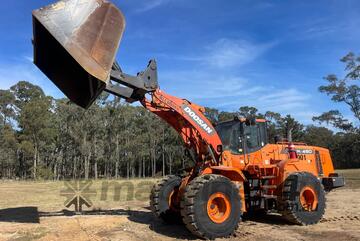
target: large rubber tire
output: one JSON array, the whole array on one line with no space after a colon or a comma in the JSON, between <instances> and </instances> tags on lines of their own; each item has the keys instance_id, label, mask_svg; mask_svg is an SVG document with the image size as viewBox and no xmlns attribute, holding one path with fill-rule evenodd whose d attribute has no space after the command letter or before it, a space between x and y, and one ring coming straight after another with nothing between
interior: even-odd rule
<instances>
[{"instance_id":1,"label":"large rubber tire","mask_svg":"<svg viewBox=\"0 0 360 241\"><path fill-rule=\"evenodd\" d=\"M164 222L172 224L175 223L181 223L181 219L180 210L173 207L170 207L169 203L170 203L169 199L170 199L172 194L180 185L182 180L179 176L170 175L165 177L156 183L153 187L151 191L150 198L150 206L152 211L157 217L161 218Z\"/></svg>"},{"instance_id":2,"label":"large rubber tire","mask_svg":"<svg viewBox=\"0 0 360 241\"><path fill-rule=\"evenodd\" d=\"M324 214L326 206L325 192L323 187L319 180L311 173L303 172L295 173L288 176L284 183L283 188L281 200L279 203L280 212L285 219L292 223L300 225L308 225L317 223L320 221ZM314 195L317 200L317 206L311 210L306 210L303 206L301 202L301 197L304 189L311 189Z\"/></svg>"},{"instance_id":3,"label":"large rubber tire","mask_svg":"<svg viewBox=\"0 0 360 241\"><path fill-rule=\"evenodd\" d=\"M241 220L241 202L239 194L239 190L236 185L227 178L223 176L211 174L213 175L206 175L197 177L188 184L186 188L180 204L183 221L188 229L195 235L201 238L208 239L213 239L221 237L227 237L233 234ZM224 195L229 202L231 207L227 209L231 212L226 215L226 219L220 223L215 222L210 218L210 214L208 214L208 201L211 200L214 195Z\"/></svg>"}]
</instances>

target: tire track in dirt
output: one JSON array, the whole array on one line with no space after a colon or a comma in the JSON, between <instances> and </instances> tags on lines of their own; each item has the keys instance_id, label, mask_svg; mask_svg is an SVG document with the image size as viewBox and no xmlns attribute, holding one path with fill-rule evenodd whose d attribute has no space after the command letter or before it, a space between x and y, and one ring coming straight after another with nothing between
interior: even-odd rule
<instances>
[{"instance_id":1,"label":"tire track in dirt","mask_svg":"<svg viewBox=\"0 0 360 241\"><path fill-rule=\"evenodd\" d=\"M322 218L324 219L320 220L320 223L324 223L344 221L359 222L360 224L360 216L356 215L348 215L346 216L334 216L336 217Z\"/></svg>"}]
</instances>

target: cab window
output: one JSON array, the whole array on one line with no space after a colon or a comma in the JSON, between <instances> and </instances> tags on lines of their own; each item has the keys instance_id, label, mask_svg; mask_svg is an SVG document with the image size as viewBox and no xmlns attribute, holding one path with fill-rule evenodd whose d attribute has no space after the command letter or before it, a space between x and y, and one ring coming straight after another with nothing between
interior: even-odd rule
<instances>
[{"instance_id":1,"label":"cab window","mask_svg":"<svg viewBox=\"0 0 360 241\"><path fill-rule=\"evenodd\" d=\"M260 149L265 145L267 144L266 127L266 126L265 122L257 122L256 125L245 125L244 123L244 135L246 147L246 152L249 153L254 152Z\"/></svg>"},{"instance_id":2,"label":"cab window","mask_svg":"<svg viewBox=\"0 0 360 241\"><path fill-rule=\"evenodd\" d=\"M229 121L231 122L222 123L216 126L216 130L219 135L222 142L223 148L223 150L229 150L234 154L242 154L243 150L242 149L241 136L241 132L240 128L241 126L239 121Z\"/></svg>"},{"instance_id":3,"label":"cab window","mask_svg":"<svg viewBox=\"0 0 360 241\"><path fill-rule=\"evenodd\" d=\"M245 126L244 133L245 138L246 140L246 144L249 149L253 149L259 147L259 137L258 126L256 125L252 125L254 126Z\"/></svg>"}]
</instances>

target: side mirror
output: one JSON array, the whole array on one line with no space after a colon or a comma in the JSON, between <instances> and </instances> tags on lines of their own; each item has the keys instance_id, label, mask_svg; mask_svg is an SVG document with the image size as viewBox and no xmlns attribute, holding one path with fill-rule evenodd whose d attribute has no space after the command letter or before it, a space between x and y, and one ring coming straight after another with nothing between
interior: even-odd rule
<instances>
[{"instance_id":1,"label":"side mirror","mask_svg":"<svg viewBox=\"0 0 360 241\"><path fill-rule=\"evenodd\" d=\"M222 145L218 145L217 148L217 152L223 152L223 146Z\"/></svg>"}]
</instances>

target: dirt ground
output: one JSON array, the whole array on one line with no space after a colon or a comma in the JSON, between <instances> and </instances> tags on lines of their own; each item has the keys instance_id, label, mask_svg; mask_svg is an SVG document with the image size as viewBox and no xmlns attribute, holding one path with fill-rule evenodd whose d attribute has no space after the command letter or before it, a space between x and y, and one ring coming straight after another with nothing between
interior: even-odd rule
<instances>
[{"instance_id":1,"label":"dirt ground","mask_svg":"<svg viewBox=\"0 0 360 241\"><path fill-rule=\"evenodd\" d=\"M93 206L83 211L81 215L74 212L71 206L68 210L63 206L67 198L61 194L65 187L64 182L0 182L0 240L15 240L19 241L38 240L121 240L133 241L138 240L144 241L153 240L160 241L164 240L185 239L192 240L196 239L181 225L166 225L152 216L146 200L150 184L155 180L148 179L145 183L141 180L121 181L116 183L129 185L133 194L116 192L115 183L97 181L91 184L91 188L97 192L91 198ZM275 215L269 215L265 217L248 220L243 220L235 236L226 240L328 240L360 240L360 170L341 171L347 179L347 186L327 194L327 209L323 220L318 224L310 226L303 226L291 225Z\"/></svg>"}]
</instances>

